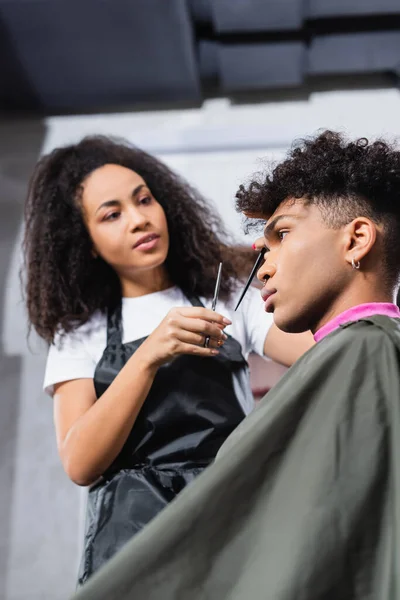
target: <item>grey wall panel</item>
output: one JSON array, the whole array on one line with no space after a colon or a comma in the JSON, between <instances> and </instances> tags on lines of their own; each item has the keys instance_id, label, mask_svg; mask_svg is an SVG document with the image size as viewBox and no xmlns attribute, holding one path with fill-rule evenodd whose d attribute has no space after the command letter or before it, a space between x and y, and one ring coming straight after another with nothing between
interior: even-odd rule
<instances>
[{"instance_id":1,"label":"grey wall panel","mask_svg":"<svg viewBox=\"0 0 400 600\"><path fill-rule=\"evenodd\" d=\"M68 600L75 586L78 560L80 523L80 490L69 481L64 473L57 453L52 413L52 402L41 390L47 348L31 339L31 348L26 343L25 314L22 305L18 272L20 265L19 252L21 240L22 215L28 180L43 146L45 128L41 121L27 120L0 122L0 303L0 557L0 600Z\"/></svg>"},{"instance_id":2,"label":"grey wall panel","mask_svg":"<svg viewBox=\"0 0 400 600\"><path fill-rule=\"evenodd\" d=\"M0 19L14 65L18 65L18 79L21 89L29 87L23 74L28 74L30 92L42 108L53 110L84 109L90 106L114 105L155 100L197 100L199 96L199 85L190 18L185 0L104 0L100 2L96 0L32 0L24 2L6 2L0 2ZM3 86L11 86L15 81L7 79L7 70L3 67Z\"/></svg>"},{"instance_id":3,"label":"grey wall panel","mask_svg":"<svg viewBox=\"0 0 400 600\"><path fill-rule=\"evenodd\" d=\"M213 12L213 20L215 28L217 32L249 32L253 31L288 30L297 29L301 28L303 19L303 0L213 0L211 4Z\"/></svg>"},{"instance_id":4,"label":"grey wall panel","mask_svg":"<svg viewBox=\"0 0 400 600\"><path fill-rule=\"evenodd\" d=\"M383 33L365 33L319 36L312 41L308 55L308 64L307 69L308 73L314 75L381 72L393 70L397 72L400 66L400 32L387 32Z\"/></svg>"},{"instance_id":5,"label":"grey wall panel","mask_svg":"<svg viewBox=\"0 0 400 600\"><path fill-rule=\"evenodd\" d=\"M284 87L300 85L303 81L304 45L298 41L278 44L255 44L219 45L218 49L221 84L222 89L227 91Z\"/></svg>"},{"instance_id":6,"label":"grey wall panel","mask_svg":"<svg viewBox=\"0 0 400 600\"><path fill-rule=\"evenodd\" d=\"M7 591L7 581L9 562L9 551L11 540L11 535L15 471L15 461L17 450L17 428L19 409L19 388L21 373L21 357L7 357L0 349L0 386L1 390L0 401L0 508L0 599L5 600Z\"/></svg>"},{"instance_id":7,"label":"grey wall panel","mask_svg":"<svg viewBox=\"0 0 400 600\"><path fill-rule=\"evenodd\" d=\"M6 354L3 336L6 316L5 307L6 282L10 267L13 248L18 235L21 221L22 203L17 194L21 189L17 184L13 184L14 179L11 157L15 148L15 140L9 138L4 129L0 127L0 206L2 218L0 220L0 483L0 599L4 600L7 596L7 587L10 559L10 548L12 543L15 491L15 467L18 451L18 427L20 412L20 396L22 369L22 356L10 356ZM35 160L40 150L36 149Z\"/></svg>"}]
</instances>

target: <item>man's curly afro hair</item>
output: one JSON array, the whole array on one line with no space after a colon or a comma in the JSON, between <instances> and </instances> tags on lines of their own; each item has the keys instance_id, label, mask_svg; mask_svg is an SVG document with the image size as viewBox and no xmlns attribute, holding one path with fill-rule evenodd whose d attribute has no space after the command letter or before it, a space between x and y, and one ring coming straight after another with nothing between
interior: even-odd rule
<instances>
[{"instance_id":1,"label":"man's curly afro hair","mask_svg":"<svg viewBox=\"0 0 400 600\"><path fill-rule=\"evenodd\" d=\"M400 151L396 145L382 140L370 142L364 137L350 142L339 132L325 131L315 137L301 140L293 145L286 159L276 166L271 173L259 180L254 180L246 187L241 185L236 195L236 206L238 210L249 215L255 215L269 218L282 202L299 199L318 206L327 225L333 228L340 227L350 222L358 216L364 216L384 226L384 258L385 274L391 284L397 282L400 269Z\"/></svg>"}]
</instances>

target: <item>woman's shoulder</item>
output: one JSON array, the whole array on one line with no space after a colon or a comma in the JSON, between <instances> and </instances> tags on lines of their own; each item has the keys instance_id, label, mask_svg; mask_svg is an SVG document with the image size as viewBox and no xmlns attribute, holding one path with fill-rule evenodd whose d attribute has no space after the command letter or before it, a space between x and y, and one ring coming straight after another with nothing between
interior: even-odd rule
<instances>
[{"instance_id":1,"label":"woman's shoulder","mask_svg":"<svg viewBox=\"0 0 400 600\"><path fill-rule=\"evenodd\" d=\"M106 313L98 310L83 324L77 325L67 332L60 327L54 339L53 345L60 351L64 347L77 347L88 344L94 340L97 342L99 337L106 337L107 321Z\"/></svg>"},{"instance_id":2,"label":"woman's shoulder","mask_svg":"<svg viewBox=\"0 0 400 600\"><path fill-rule=\"evenodd\" d=\"M86 378L93 378L96 365L102 354L106 345L107 334L106 329L107 320L105 314L99 311L92 315L88 321L68 332L60 330L57 334L54 343L50 346L48 354L43 387L48 394L52 396L54 391L54 385L68 380Z\"/></svg>"}]
</instances>

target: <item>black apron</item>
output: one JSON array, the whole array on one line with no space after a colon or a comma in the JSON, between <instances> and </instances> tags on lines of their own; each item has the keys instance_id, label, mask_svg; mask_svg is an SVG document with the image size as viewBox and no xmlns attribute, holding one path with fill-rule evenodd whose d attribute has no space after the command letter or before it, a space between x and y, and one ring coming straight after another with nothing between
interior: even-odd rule
<instances>
[{"instance_id":1,"label":"black apron","mask_svg":"<svg viewBox=\"0 0 400 600\"><path fill-rule=\"evenodd\" d=\"M229 335L217 357L205 358L183 355L159 368L149 393L141 409L123 449L99 481L89 490L84 550L78 582L83 583L154 517L175 498L177 494L213 461L221 445L243 419L245 415L237 396L251 396L247 362L242 354L240 343ZM103 394L129 359L146 338L122 344L121 306L108 319L106 348L95 370L94 381L97 399ZM203 306L199 300L190 299L193 306Z\"/></svg>"}]
</instances>

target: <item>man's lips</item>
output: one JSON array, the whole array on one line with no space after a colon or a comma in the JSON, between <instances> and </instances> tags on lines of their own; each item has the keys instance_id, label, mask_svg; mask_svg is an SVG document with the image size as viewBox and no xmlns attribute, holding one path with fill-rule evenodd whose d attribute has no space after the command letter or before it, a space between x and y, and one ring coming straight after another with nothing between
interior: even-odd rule
<instances>
[{"instance_id":1,"label":"man's lips","mask_svg":"<svg viewBox=\"0 0 400 600\"><path fill-rule=\"evenodd\" d=\"M145 235L138 239L136 243L134 244L133 248L136 248L144 244L147 244L154 241L155 240L159 239L159 235L154 233L150 233L150 234Z\"/></svg>"},{"instance_id":2,"label":"man's lips","mask_svg":"<svg viewBox=\"0 0 400 600\"><path fill-rule=\"evenodd\" d=\"M277 292L277 290L275 289L268 289L264 287L261 290L261 295L264 302L271 296Z\"/></svg>"},{"instance_id":3,"label":"man's lips","mask_svg":"<svg viewBox=\"0 0 400 600\"><path fill-rule=\"evenodd\" d=\"M264 288L261 290L261 294L264 301L264 310L269 313L273 312L274 311L273 304L273 298L277 291L276 289L268 289Z\"/></svg>"}]
</instances>

